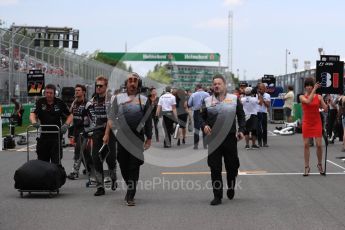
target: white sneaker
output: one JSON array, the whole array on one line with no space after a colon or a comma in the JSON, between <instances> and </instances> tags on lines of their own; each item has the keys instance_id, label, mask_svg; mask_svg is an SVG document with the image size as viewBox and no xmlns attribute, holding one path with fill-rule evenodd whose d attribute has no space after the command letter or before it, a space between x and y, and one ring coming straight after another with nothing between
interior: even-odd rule
<instances>
[{"instance_id":1,"label":"white sneaker","mask_svg":"<svg viewBox=\"0 0 345 230\"><path fill-rule=\"evenodd\" d=\"M111 183L111 178L107 176L107 177L104 178L104 183Z\"/></svg>"}]
</instances>

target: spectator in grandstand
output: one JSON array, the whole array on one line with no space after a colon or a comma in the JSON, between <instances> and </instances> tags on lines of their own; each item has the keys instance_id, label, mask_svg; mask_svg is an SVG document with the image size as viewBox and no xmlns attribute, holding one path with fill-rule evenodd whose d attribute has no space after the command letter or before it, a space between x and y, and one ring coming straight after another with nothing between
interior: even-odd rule
<instances>
[{"instance_id":1,"label":"spectator in grandstand","mask_svg":"<svg viewBox=\"0 0 345 230\"><path fill-rule=\"evenodd\" d=\"M302 104L303 116L302 125L302 129L304 145L304 172L303 176L308 176L310 171L309 161L310 153L309 138L315 138L316 145L317 149L316 150L318 162L317 167L320 174L324 175L322 164L322 123L319 108L322 107L326 113L328 109L321 95L316 94L316 91L321 85L318 83L315 84L314 78L309 77L304 80L305 95L300 95L300 100Z\"/></svg>"},{"instance_id":2,"label":"spectator in grandstand","mask_svg":"<svg viewBox=\"0 0 345 230\"><path fill-rule=\"evenodd\" d=\"M288 88L288 92L284 95L283 100L284 100L284 104L283 109L284 107L284 112L286 119L287 122L292 122L292 117L291 115L293 106L294 98L293 86L291 85L289 85Z\"/></svg>"}]
</instances>

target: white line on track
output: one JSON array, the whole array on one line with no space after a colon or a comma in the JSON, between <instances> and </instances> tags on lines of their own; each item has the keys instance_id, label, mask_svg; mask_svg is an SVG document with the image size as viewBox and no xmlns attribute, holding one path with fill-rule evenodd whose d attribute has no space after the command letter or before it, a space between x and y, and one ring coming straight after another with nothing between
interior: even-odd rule
<instances>
[{"instance_id":1,"label":"white line on track","mask_svg":"<svg viewBox=\"0 0 345 230\"><path fill-rule=\"evenodd\" d=\"M304 173L296 172L270 173L264 171L262 172L246 172L241 171L240 170L239 175L248 176L271 176L290 175L300 175L300 176ZM160 174L165 175L210 175L210 172L163 172ZM345 172L327 172L327 175L345 175ZM311 173L308 175L319 175L319 173ZM226 172L222 172L222 174L226 174Z\"/></svg>"},{"instance_id":2,"label":"white line on track","mask_svg":"<svg viewBox=\"0 0 345 230\"><path fill-rule=\"evenodd\" d=\"M23 148L18 149L15 151L22 152L27 151L27 147L23 147ZM36 144L32 144L34 145L29 145L29 148L36 146Z\"/></svg>"},{"instance_id":3,"label":"white line on track","mask_svg":"<svg viewBox=\"0 0 345 230\"><path fill-rule=\"evenodd\" d=\"M329 160L326 161L342 169L345 170L345 168ZM345 171L344 171L344 172L345 172Z\"/></svg>"}]
</instances>

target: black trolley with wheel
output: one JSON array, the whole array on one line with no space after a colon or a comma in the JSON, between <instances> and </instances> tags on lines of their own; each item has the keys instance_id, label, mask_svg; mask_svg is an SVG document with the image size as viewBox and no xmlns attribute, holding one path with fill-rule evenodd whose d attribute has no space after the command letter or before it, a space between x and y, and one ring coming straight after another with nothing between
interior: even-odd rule
<instances>
[{"instance_id":1,"label":"black trolley with wheel","mask_svg":"<svg viewBox=\"0 0 345 230\"><path fill-rule=\"evenodd\" d=\"M27 128L26 133L27 131L26 139L27 137L27 161L28 163L30 159L29 155L30 151L29 146L29 137L30 133L43 134L49 134L47 133L53 134L57 134L58 136L58 146L59 152L58 150L59 156L59 165L61 165L61 135L59 126L55 125L40 125L40 128L49 127L57 128L56 129L56 131L45 131L37 129L36 131L30 131L28 130L34 126L30 125ZM30 195L33 193L48 193L49 198L52 198L55 194L56 196L60 194L59 188L55 188L57 189L48 190L50 189L18 189L19 194L20 192L20 197L22 198L24 197L24 193L28 193Z\"/></svg>"}]
</instances>

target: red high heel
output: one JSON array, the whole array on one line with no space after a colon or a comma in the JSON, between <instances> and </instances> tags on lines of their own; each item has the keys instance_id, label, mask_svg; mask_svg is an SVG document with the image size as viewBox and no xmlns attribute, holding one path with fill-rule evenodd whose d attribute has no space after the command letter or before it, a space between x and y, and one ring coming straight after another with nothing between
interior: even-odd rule
<instances>
[{"instance_id":1,"label":"red high heel","mask_svg":"<svg viewBox=\"0 0 345 230\"><path fill-rule=\"evenodd\" d=\"M325 175L325 172L323 171L322 164L318 163L320 164L317 164L317 167L319 171L320 175Z\"/></svg>"},{"instance_id":2,"label":"red high heel","mask_svg":"<svg viewBox=\"0 0 345 230\"><path fill-rule=\"evenodd\" d=\"M304 170L304 172L303 176L308 176L310 172L310 167L308 166L306 166Z\"/></svg>"}]
</instances>

